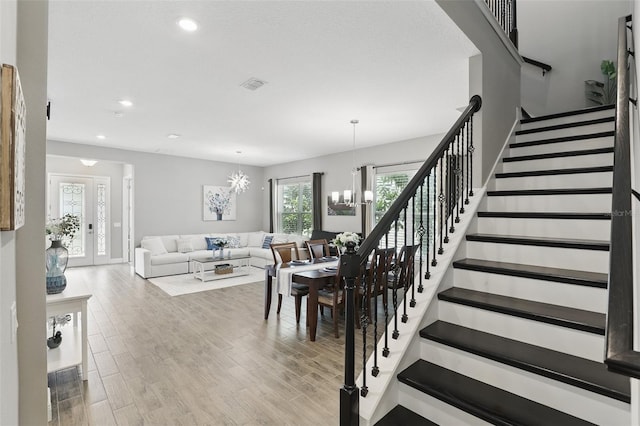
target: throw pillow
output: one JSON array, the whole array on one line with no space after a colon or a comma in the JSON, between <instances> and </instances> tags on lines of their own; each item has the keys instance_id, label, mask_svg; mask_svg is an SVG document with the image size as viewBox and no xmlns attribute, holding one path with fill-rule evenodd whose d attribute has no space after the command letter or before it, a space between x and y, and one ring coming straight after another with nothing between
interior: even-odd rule
<instances>
[{"instance_id":1,"label":"throw pillow","mask_svg":"<svg viewBox=\"0 0 640 426\"><path fill-rule=\"evenodd\" d=\"M216 243L218 239L218 237L205 237L205 238L207 245L207 250L216 250L219 248L217 244Z\"/></svg>"},{"instance_id":2,"label":"throw pillow","mask_svg":"<svg viewBox=\"0 0 640 426\"><path fill-rule=\"evenodd\" d=\"M182 239L178 239L177 246L177 251L181 253L185 253L194 251L194 250L191 239L187 238L183 239L181 238Z\"/></svg>"},{"instance_id":3,"label":"throw pillow","mask_svg":"<svg viewBox=\"0 0 640 426\"><path fill-rule=\"evenodd\" d=\"M256 232L253 232L249 233L247 241L247 246L254 247L261 247L262 244L264 239L264 232L260 231Z\"/></svg>"},{"instance_id":4,"label":"throw pillow","mask_svg":"<svg viewBox=\"0 0 640 426\"><path fill-rule=\"evenodd\" d=\"M271 244L273 239L273 235L265 235L262 246L263 249L270 249L270 244Z\"/></svg>"},{"instance_id":5,"label":"throw pillow","mask_svg":"<svg viewBox=\"0 0 640 426\"><path fill-rule=\"evenodd\" d=\"M289 242L289 239L287 234L275 234L274 233L272 242L273 244L280 243L284 243Z\"/></svg>"},{"instance_id":6,"label":"throw pillow","mask_svg":"<svg viewBox=\"0 0 640 426\"><path fill-rule=\"evenodd\" d=\"M163 243L162 242L161 238L157 237L158 238L153 238L143 239L141 242L141 247L150 251L152 256L157 255L167 254L168 253Z\"/></svg>"},{"instance_id":7,"label":"throw pillow","mask_svg":"<svg viewBox=\"0 0 640 426\"><path fill-rule=\"evenodd\" d=\"M240 238L236 235L227 235L228 247L231 248L239 248L240 246Z\"/></svg>"}]
</instances>

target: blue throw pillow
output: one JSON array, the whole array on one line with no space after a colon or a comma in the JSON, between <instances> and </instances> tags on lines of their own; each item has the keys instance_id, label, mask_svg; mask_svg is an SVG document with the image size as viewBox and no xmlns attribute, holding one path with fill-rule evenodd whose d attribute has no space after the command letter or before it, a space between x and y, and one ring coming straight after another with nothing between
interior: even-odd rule
<instances>
[{"instance_id":1,"label":"blue throw pillow","mask_svg":"<svg viewBox=\"0 0 640 426\"><path fill-rule=\"evenodd\" d=\"M262 246L263 249L270 249L270 244L271 244L273 239L273 235L266 235L264 238Z\"/></svg>"},{"instance_id":2,"label":"blue throw pillow","mask_svg":"<svg viewBox=\"0 0 640 426\"><path fill-rule=\"evenodd\" d=\"M205 238L207 245L207 250L216 250L219 248L217 244L216 245L218 238L210 237L205 237Z\"/></svg>"}]
</instances>

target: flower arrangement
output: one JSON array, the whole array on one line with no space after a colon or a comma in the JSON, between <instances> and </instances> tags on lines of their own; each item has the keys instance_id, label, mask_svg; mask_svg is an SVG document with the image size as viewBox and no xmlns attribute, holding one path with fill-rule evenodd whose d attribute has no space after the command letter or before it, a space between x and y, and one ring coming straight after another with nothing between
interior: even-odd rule
<instances>
[{"instance_id":1,"label":"flower arrangement","mask_svg":"<svg viewBox=\"0 0 640 426\"><path fill-rule=\"evenodd\" d=\"M67 243L73 240L76 234L80 229L80 220L78 216L71 214L66 214L61 218L50 219L47 223L45 230L51 240L63 240Z\"/></svg>"},{"instance_id":2,"label":"flower arrangement","mask_svg":"<svg viewBox=\"0 0 640 426\"><path fill-rule=\"evenodd\" d=\"M207 200L206 199L208 208L211 213L215 213L221 215L225 213L229 213L231 205L231 193L226 193L209 191L206 196Z\"/></svg>"},{"instance_id":3,"label":"flower arrangement","mask_svg":"<svg viewBox=\"0 0 640 426\"><path fill-rule=\"evenodd\" d=\"M213 240L213 244L217 246L218 248L222 248L227 247L227 246L229 243L230 242L226 239L221 238L217 238Z\"/></svg>"},{"instance_id":4,"label":"flower arrangement","mask_svg":"<svg viewBox=\"0 0 640 426\"><path fill-rule=\"evenodd\" d=\"M346 244L349 242L355 243L356 248L359 246L361 239L359 235L353 232L344 232L339 234L338 234L332 242L333 244L342 250L342 249L346 248Z\"/></svg>"}]
</instances>

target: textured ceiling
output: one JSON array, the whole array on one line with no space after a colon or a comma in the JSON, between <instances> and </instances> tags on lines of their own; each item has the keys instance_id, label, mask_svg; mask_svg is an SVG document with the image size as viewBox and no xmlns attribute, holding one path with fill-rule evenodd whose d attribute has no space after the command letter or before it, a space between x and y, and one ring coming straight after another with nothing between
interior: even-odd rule
<instances>
[{"instance_id":1,"label":"textured ceiling","mask_svg":"<svg viewBox=\"0 0 640 426\"><path fill-rule=\"evenodd\" d=\"M352 144L351 119L360 119L356 135L357 148L445 132L460 113L455 109L468 103L468 58L478 51L433 1L304 1L296 2L274 1L50 1L48 91L53 113L48 125L48 139L264 166L349 150ZM175 23L183 15L197 20L200 29L192 34L182 31ZM268 83L254 92L239 85L254 76ZM124 98L134 101L133 108L122 107L117 101ZM171 133L182 135L176 139L166 138ZM106 140L95 138L104 133Z\"/></svg>"}]
</instances>

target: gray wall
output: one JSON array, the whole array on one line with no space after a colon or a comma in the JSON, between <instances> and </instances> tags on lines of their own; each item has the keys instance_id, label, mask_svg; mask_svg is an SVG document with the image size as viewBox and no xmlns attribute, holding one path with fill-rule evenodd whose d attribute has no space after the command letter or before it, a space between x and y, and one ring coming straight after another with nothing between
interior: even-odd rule
<instances>
[{"instance_id":1,"label":"gray wall","mask_svg":"<svg viewBox=\"0 0 640 426\"><path fill-rule=\"evenodd\" d=\"M470 80L470 91L474 94L481 94L483 102L482 108L474 124L478 124L482 127L474 129L474 135L481 134L481 142L477 146L481 160L480 167L481 178L483 182L487 179L517 117L517 109L520 105L520 63L515 57L511 55L481 11L479 5L474 1L435 0L456 23L481 52L481 58L473 58L470 63L470 73L478 72L480 66L482 73L481 87L478 87L478 81ZM553 3L545 2L548 6Z\"/></svg>"},{"instance_id":2,"label":"gray wall","mask_svg":"<svg viewBox=\"0 0 640 426\"><path fill-rule=\"evenodd\" d=\"M87 176L110 177L110 213L109 211L111 233L110 246L110 259L119 259L123 257L123 228L113 226L117 223L122 224L123 220L122 216L123 190L122 181L124 173L124 164L116 162L101 161L90 167L85 166L76 158L54 156L48 155L46 161L46 173L54 173Z\"/></svg>"},{"instance_id":3,"label":"gray wall","mask_svg":"<svg viewBox=\"0 0 640 426\"><path fill-rule=\"evenodd\" d=\"M523 105L528 112L535 115L548 114L587 107L584 92L584 81L590 79L602 81L600 64L603 59L616 61L617 27L617 18L632 13L632 2L628 0L569 1L565 0L551 2L536 0L518 0L518 16L519 44L521 55L549 64L553 67L552 71L543 77L539 68L524 65L522 83Z\"/></svg>"},{"instance_id":4,"label":"gray wall","mask_svg":"<svg viewBox=\"0 0 640 426\"><path fill-rule=\"evenodd\" d=\"M143 236L152 235L252 231L262 229L264 211L254 206L261 205L263 198L263 168L242 165L242 170L249 175L252 183L246 192L237 196L237 221L203 221L202 194L202 185L213 185L226 186L228 176L237 169L237 165L233 164L108 148L54 141L47 141L47 154L52 155L120 162L125 161L133 166L134 188L134 239L137 246Z\"/></svg>"},{"instance_id":5,"label":"gray wall","mask_svg":"<svg viewBox=\"0 0 640 426\"><path fill-rule=\"evenodd\" d=\"M323 229L330 231L348 231L361 232L361 208L356 208L356 216L327 216L327 198L332 191L341 191L351 188L352 152L348 151L342 153L334 154L311 159L266 167L264 173L264 184L266 188L268 178L276 179L310 174L316 172L323 172L322 185L323 199L322 203L323 221ZM441 140L444 135L435 135L356 150L357 166L364 165L380 165L405 162L425 161ZM263 216L262 228L267 230L269 226L268 219L269 193L265 191L263 203L263 208L265 212Z\"/></svg>"}]
</instances>

